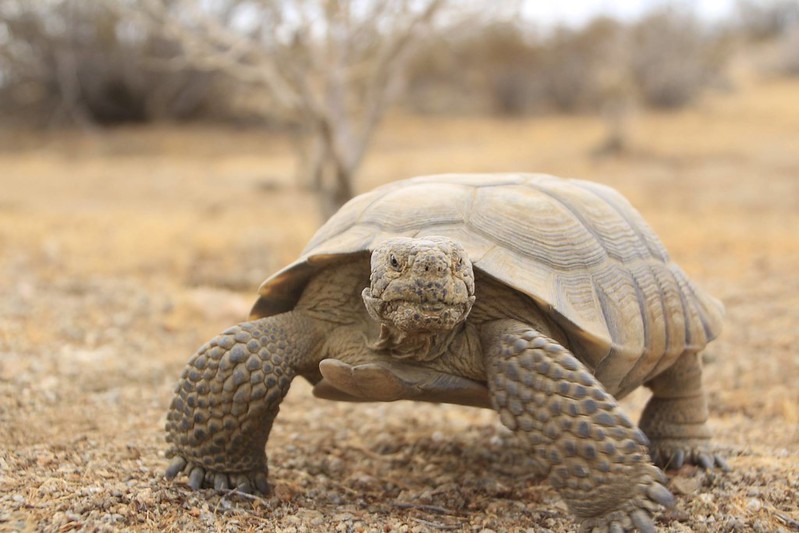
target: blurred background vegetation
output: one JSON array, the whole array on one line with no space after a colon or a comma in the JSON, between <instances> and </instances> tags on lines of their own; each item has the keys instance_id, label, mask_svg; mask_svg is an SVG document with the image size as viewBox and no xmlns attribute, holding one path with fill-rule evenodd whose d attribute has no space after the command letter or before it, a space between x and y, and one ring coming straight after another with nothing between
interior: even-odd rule
<instances>
[{"instance_id":1,"label":"blurred background vegetation","mask_svg":"<svg viewBox=\"0 0 799 533\"><path fill-rule=\"evenodd\" d=\"M505 1L491 4L452 0L374 1L179 0L0 0L0 118L6 126L29 128L79 127L88 129L166 122L222 123L281 132L292 138L298 162L297 180L317 194L327 215L353 195L353 180L377 126L391 106L416 114L531 116L556 113L601 115L606 123L607 135L596 153L621 153L629 147L629 116L637 109L671 110L693 105L708 91L735 91L734 69L746 62L757 77L799 76L799 3L795 0L739 0L730 16L709 21L688 8L659 3L635 20L618 20L602 15L577 26L544 26L525 14L523 1Z\"/></svg>"}]
</instances>

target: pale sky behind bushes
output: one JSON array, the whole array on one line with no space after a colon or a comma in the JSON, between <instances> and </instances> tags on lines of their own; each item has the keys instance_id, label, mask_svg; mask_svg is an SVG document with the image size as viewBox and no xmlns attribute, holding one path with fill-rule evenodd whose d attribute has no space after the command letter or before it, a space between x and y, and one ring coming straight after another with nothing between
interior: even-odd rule
<instances>
[{"instance_id":1,"label":"pale sky behind bushes","mask_svg":"<svg viewBox=\"0 0 799 533\"><path fill-rule=\"evenodd\" d=\"M702 18L712 20L716 20L731 16L735 8L735 0L561 0L557 1L547 0L525 0L523 10L524 16L543 25L563 24L572 25L579 25L587 22L595 16L604 14L627 20L636 18L652 9L664 6L672 6L689 9Z\"/></svg>"}]
</instances>

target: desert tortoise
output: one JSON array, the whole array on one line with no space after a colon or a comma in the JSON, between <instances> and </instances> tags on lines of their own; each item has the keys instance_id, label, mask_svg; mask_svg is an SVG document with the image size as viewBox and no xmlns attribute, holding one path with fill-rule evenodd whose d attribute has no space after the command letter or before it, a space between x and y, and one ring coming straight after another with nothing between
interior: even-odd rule
<instances>
[{"instance_id":1,"label":"desert tortoise","mask_svg":"<svg viewBox=\"0 0 799 533\"><path fill-rule=\"evenodd\" d=\"M690 282L634 208L615 190L595 183L543 175L433 175L392 183L352 199L316 233L298 260L264 281L249 321L232 327L200 348L183 371L167 418L169 478L186 471L190 486L268 491L265 445L280 403L296 374L310 380L318 397L358 401L422 400L494 407L503 424L519 435L546 476L587 530L653 530L650 512L673 501L661 471L650 463L678 467L687 461L709 468L727 465L708 449L707 409L701 383L700 350L720 332L723 306ZM616 401L643 383L654 391L637 428L621 411Z\"/></svg>"}]
</instances>

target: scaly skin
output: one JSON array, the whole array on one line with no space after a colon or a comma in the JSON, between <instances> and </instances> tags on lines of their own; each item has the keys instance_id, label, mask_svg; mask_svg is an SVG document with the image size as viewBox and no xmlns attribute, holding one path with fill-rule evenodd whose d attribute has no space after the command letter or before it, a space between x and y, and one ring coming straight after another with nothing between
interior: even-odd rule
<instances>
[{"instance_id":1,"label":"scaly skin","mask_svg":"<svg viewBox=\"0 0 799 533\"><path fill-rule=\"evenodd\" d=\"M221 489L232 487L249 492L254 488L268 492L265 445L280 404L298 370L307 365L307 358L318 341L314 322L297 313L287 313L280 315L240 324L229 329L206 344L192 357L181 375L167 418L167 441L172 444L166 456L174 458L167 470L167 478L174 478L181 470L188 473L191 488L210 487Z\"/></svg>"},{"instance_id":2,"label":"scaly skin","mask_svg":"<svg viewBox=\"0 0 799 533\"><path fill-rule=\"evenodd\" d=\"M568 350L525 324L511 320L502 320L484 326L482 334L488 360L488 380L493 402L502 422L530 445L542 472L567 503L572 512L582 520L581 531L624 531L636 528L641 531L655 531L649 514L662 505L671 505L675 499L662 484L664 476L649 460L646 437L621 411L615 400L582 364Z\"/></svg>"},{"instance_id":3,"label":"scaly skin","mask_svg":"<svg viewBox=\"0 0 799 533\"><path fill-rule=\"evenodd\" d=\"M708 412L705 395L702 386L702 370L698 354L691 352L685 352L674 365L648 383L654 393L641 416L639 424L651 441L650 452L655 463L663 468L679 469L683 464L696 464L707 470L717 466L728 472L729 467L724 459L712 452L709 445L711 434L707 426Z\"/></svg>"}]
</instances>

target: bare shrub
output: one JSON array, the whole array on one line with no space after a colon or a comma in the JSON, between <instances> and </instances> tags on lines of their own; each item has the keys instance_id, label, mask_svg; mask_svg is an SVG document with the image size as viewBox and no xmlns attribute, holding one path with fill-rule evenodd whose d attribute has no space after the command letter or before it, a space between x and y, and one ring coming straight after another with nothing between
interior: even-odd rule
<instances>
[{"instance_id":1,"label":"bare shrub","mask_svg":"<svg viewBox=\"0 0 799 533\"><path fill-rule=\"evenodd\" d=\"M374 133L397 92L407 59L419 41L436 28L445 0L400 1L386 0L355 2L348 0L310 0L301 2L225 0L138 0L142 10L128 9L129 16L140 18L150 29L180 42L185 52L177 59L186 66L227 74L257 91L259 98L293 121L299 168L299 182L318 195L323 214L330 215L354 195L354 178ZM457 19L465 9L449 12L449 19Z\"/></svg>"},{"instance_id":2,"label":"bare shrub","mask_svg":"<svg viewBox=\"0 0 799 533\"><path fill-rule=\"evenodd\" d=\"M662 9L637 22L626 25L616 20L599 17L581 29L560 28L551 33L540 33L522 24L484 25L463 36L448 39L445 47L437 43L411 65L408 98L413 108L428 111L486 110L513 115L545 111L568 112L602 112L614 115L613 121L619 122L619 116L635 102L657 108L675 108L691 103L708 87L718 83L723 77L729 53L723 34L707 27L690 13Z\"/></svg>"},{"instance_id":3,"label":"bare shrub","mask_svg":"<svg viewBox=\"0 0 799 533\"><path fill-rule=\"evenodd\" d=\"M404 93L399 97L402 104L414 112L425 113L446 113L455 114L478 110L484 105L476 103L484 96L484 91L474 71L468 68L470 61L465 63L458 53L460 49L460 39L437 34L434 38L427 40L415 55L411 58L407 67Z\"/></svg>"},{"instance_id":4,"label":"bare shrub","mask_svg":"<svg viewBox=\"0 0 799 533\"><path fill-rule=\"evenodd\" d=\"M619 55L619 46L623 28L618 22L605 18L598 18L581 30L561 29L543 44L545 62L536 77L541 79L544 86L543 94L550 106L560 111L574 112L599 109L605 98L607 73L611 70L616 71L623 67L621 62L625 59Z\"/></svg>"},{"instance_id":5,"label":"bare shrub","mask_svg":"<svg viewBox=\"0 0 799 533\"><path fill-rule=\"evenodd\" d=\"M440 113L473 113L487 112L508 115L525 113L533 103L538 87L535 77L537 66L542 59L534 38L526 34L525 29L519 24L507 21L495 21L468 28L457 34L443 34L428 42L411 61L407 70L407 90L403 97L404 102L416 111Z\"/></svg>"},{"instance_id":6,"label":"bare shrub","mask_svg":"<svg viewBox=\"0 0 799 533\"><path fill-rule=\"evenodd\" d=\"M496 23L475 28L467 34L432 44L411 66L408 98L415 109L430 109L431 104L443 100L452 112L484 110L507 115L515 115L539 111L577 111L592 108L600 98L596 93L597 78L607 62L610 48L620 25L608 19L599 19L583 30L561 28L551 35L540 34L530 27L517 23ZM447 96L444 100L436 96L443 93Z\"/></svg>"},{"instance_id":7,"label":"bare shrub","mask_svg":"<svg viewBox=\"0 0 799 533\"><path fill-rule=\"evenodd\" d=\"M787 76L799 76L799 24L789 32L787 32L779 38L776 62L776 69L777 73Z\"/></svg>"},{"instance_id":8,"label":"bare shrub","mask_svg":"<svg viewBox=\"0 0 799 533\"><path fill-rule=\"evenodd\" d=\"M223 74L192 69L171 70L157 67L148 62L151 57L171 57L181 52L179 44L125 20L105 3L82 0L53 0L37 2L14 0L0 0L0 113L40 125L71 122L109 124L167 119L182 120L229 114L229 82Z\"/></svg>"},{"instance_id":9,"label":"bare shrub","mask_svg":"<svg viewBox=\"0 0 799 533\"><path fill-rule=\"evenodd\" d=\"M736 5L738 25L745 37L755 40L772 40L787 33L799 24L799 2L795 0L738 0Z\"/></svg>"},{"instance_id":10,"label":"bare shrub","mask_svg":"<svg viewBox=\"0 0 799 533\"><path fill-rule=\"evenodd\" d=\"M736 15L731 28L738 39L739 50L742 56L748 59L755 72L765 77L782 76L799 76L799 0L738 0L736 4Z\"/></svg>"},{"instance_id":11,"label":"bare shrub","mask_svg":"<svg viewBox=\"0 0 799 533\"><path fill-rule=\"evenodd\" d=\"M460 51L461 63L471 62L482 75L482 83L493 111L501 114L510 115L523 113L529 109L540 86L536 83L535 74L542 61L541 50L532 39L527 37L521 27L516 24L506 23L486 26L463 44Z\"/></svg>"},{"instance_id":12,"label":"bare shrub","mask_svg":"<svg viewBox=\"0 0 799 533\"><path fill-rule=\"evenodd\" d=\"M675 108L692 103L704 89L718 81L726 65L727 51L723 43L713 35L691 14L671 10L663 10L648 15L631 28L630 49L631 54L630 63L631 72L643 103L658 108Z\"/></svg>"}]
</instances>

